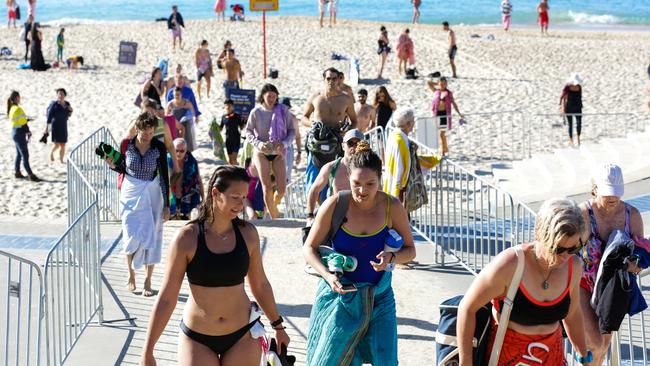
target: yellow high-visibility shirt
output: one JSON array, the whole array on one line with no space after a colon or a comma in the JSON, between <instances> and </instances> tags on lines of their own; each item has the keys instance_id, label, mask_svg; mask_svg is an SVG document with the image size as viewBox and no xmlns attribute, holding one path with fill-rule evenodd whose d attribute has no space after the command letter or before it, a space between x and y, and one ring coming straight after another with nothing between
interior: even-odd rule
<instances>
[{"instance_id":1,"label":"yellow high-visibility shirt","mask_svg":"<svg viewBox=\"0 0 650 366\"><path fill-rule=\"evenodd\" d=\"M10 108L9 117L13 127L18 127L26 125L28 121L27 122L27 117L24 111L21 107L17 105L14 105Z\"/></svg>"}]
</instances>

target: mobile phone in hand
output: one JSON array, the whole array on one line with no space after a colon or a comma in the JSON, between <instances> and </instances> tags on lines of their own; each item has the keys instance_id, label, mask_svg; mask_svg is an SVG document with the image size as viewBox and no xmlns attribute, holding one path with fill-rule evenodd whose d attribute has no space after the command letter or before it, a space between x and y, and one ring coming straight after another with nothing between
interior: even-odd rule
<instances>
[{"instance_id":1,"label":"mobile phone in hand","mask_svg":"<svg viewBox=\"0 0 650 366\"><path fill-rule=\"evenodd\" d=\"M353 284L346 284L342 286L342 292L345 293L357 291L357 287Z\"/></svg>"}]
</instances>

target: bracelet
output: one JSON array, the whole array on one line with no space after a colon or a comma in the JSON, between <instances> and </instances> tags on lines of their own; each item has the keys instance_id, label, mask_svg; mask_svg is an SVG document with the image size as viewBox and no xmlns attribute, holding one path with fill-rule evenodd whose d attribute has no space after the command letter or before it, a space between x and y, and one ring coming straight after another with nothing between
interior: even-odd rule
<instances>
[{"instance_id":1,"label":"bracelet","mask_svg":"<svg viewBox=\"0 0 650 366\"><path fill-rule=\"evenodd\" d=\"M271 326L275 328L276 327L280 325L284 320L282 316L279 316L279 318L271 323Z\"/></svg>"},{"instance_id":2,"label":"bracelet","mask_svg":"<svg viewBox=\"0 0 650 366\"><path fill-rule=\"evenodd\" d=\"M592 350L587 350L587 352L585 356L578 356L578 353L576 352L574 357L576 362L581 363L579 364L590 363L593 361L593 355L591 351Z\"/></svg>"},{"instance_id":3,"label":"bracelet","mask_svg":"<svg viewBox=\"0 0 650 366\"><path fill-rule=\"evenodd\" d=\"M285 326L281 326L279 327L273 327L274 330L283 330L288 328Z\"/></svg>"}]
</instances>

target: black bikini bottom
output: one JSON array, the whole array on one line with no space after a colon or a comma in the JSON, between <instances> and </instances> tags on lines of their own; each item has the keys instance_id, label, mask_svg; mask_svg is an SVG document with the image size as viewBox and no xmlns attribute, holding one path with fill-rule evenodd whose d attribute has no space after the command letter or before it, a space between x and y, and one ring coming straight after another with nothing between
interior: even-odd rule
<instances>
[{"instance_id":1,"label":"black bikini bottom","mask_svg":"<svg viewBox=\"0 0 650 366\"><path fill-rule=\"evenodd\" d=\"M214 336L207 335L196 332L187 327L181 319L180 327L184 334L192 340L208 347L220 357L239 341L255 324L260 319L258 319L234 332L226 335Z\"/></svg>"},{"instance_id":2,"label":"black bikini bottom","mask_svg":"<svg viewBox=\"0 0 650 366\"><path fill-rule=\"evenodd\" d=\"M274 154L272 155L264 155L269 162L271 162L279 155Z\"/></svg>"}]
</instances>

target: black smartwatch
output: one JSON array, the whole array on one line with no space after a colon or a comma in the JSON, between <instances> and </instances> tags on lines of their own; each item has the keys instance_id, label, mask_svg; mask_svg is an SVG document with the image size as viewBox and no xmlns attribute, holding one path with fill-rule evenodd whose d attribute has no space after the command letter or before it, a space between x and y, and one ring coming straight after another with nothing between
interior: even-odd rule
<instances>
[{"instance_id":1,"label":"black smartwatch","mask_svg":"<svg viewBox=\"0 0 650 366\"><path fill-rule=\"evenodd\" d=\"M273 327L277 327L278 325L282 324L284 320L282 316L279 316L279 318L271 323L272 328Z\"/></svg>"}]
</instances>

